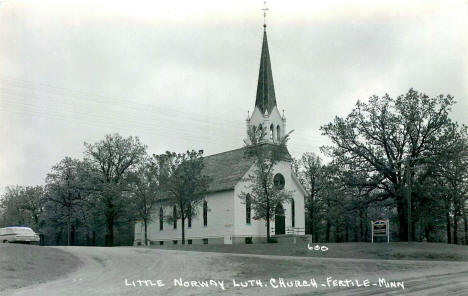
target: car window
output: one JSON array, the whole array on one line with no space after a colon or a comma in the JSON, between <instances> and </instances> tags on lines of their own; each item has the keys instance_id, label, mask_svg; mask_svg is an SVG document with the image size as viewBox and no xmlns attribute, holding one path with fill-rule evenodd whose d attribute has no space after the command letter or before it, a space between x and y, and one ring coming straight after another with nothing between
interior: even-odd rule
<instances>
[{"instance_id":1,"label":"car window","mask_svg":"<svg viewBox=\"0 0 468 296\"><path fill-rule=\"evenodd\" d=\"M11 232L9 233L14 233L24 235L29 235L34 234L34 231L32 229L28 228L10 228Z\"/></svg>"}]
</instances>

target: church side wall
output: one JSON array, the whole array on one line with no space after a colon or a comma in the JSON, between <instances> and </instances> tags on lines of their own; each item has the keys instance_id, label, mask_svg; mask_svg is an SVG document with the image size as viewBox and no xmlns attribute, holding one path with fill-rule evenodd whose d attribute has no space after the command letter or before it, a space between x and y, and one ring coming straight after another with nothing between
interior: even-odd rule
<instances>
[{"instance_id":1,"label":"church side wall","mask_svg":"<svg viewBox=\"0 0 468 296\"><path fill-rule=\"evenodd\" d=\"M214 193L211 193L205 198L208 205L207 226L203 226L203 210L201 202L197 210L197 215L192 218L192 228L187 228L187 219L185 225L185 233L186 243L190 239L193 244L202 244L204 239L208 239L208 244L217 243L225 243L226 235L229 233L233 223L233 190ZM160 230L159 217L159 210L162 205L156 205L154 217L153 221L149 224L148 231L148 238L152 244L158 244L162 241L166 244L172 244L176 240L178 244L181 244L181 220L177 220L177 229L174 229L172 222L163 222L163 230ZM163 206L164 216L172 214L172 207ZM144 229L143 232L140 237L144 238Z\"/></svg>"}]
</instances>

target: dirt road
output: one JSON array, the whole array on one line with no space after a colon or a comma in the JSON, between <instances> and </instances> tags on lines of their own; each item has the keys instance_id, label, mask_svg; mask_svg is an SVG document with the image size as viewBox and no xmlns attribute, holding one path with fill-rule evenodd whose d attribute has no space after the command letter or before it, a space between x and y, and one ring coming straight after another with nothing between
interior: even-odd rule
<instances>
[{"instance_id":1,"label":"dirt road","mask_svg":"<svg viewBox=\"0 0 468 296\"><path fill-rule=\"evenodd\" d=\"M134 248L59 247L77 256L83 263L78 270L57 280L14 290L7 290L4 294L17 296L30 295L36 296L95 295L279 295L468 295L468 262L422 261L411 261L285 257L262 255L244 255Z\"/></svg>"}]
</instances>

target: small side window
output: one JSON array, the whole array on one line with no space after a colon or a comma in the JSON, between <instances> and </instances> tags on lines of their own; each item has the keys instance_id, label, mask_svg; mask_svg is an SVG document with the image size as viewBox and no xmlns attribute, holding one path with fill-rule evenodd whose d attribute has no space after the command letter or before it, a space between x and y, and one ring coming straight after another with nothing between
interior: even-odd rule
<instances>
[{"instance_id":1,"label":"small side window","mask_svg":"<svg viewBox=\"0 0 468 296\"><path fill-rule=\"evenodd\" d=\"M283 175L279 173L275 175L273 180L275 188L280 190L284 188L285 186L285 179Z\"/></svg>"}]
</instances>

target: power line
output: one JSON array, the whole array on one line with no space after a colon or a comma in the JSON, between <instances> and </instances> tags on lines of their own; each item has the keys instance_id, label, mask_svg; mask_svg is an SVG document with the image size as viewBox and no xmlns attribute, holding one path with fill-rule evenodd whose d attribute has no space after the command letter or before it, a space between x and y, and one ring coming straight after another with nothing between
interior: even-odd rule
<instances>
[{"instance_id":1,"label":"power line","mask_svg":"<svg viewBox=\"0 0 468 296\"><path fill-rule=\"evenodd\" d=\"M113 117L106 114L106 118L100 115L96 115L75 110L71 111L63 109L50 107L42 108L34 104L22 102L18 102L17 98L23 99L27 95L23 93L13 93L2 89L2 92L7 93L6 96L14 100L1 100L10 104L9 105L14 107L16 105L22 108L26 107L33 110L27 110L28 114L40 114L49 117L61 120L66 120L70 122L78 121L82 124L90 125L87 120L76 116L94 119L94 125L112 128L116 127L114 123L109 123L110 120L120 125L124 122L132 124L137 126L141 129L148 130L153 134L157 131L164 130L163 135L175 138L180 138L173 135L174 130L179 134L189 138L197 142L201 139L199 130L194 132L194 128L190 129L176 128L172 125L166 126L162 126L156 122L151 120L149 125L147 121L143 122L138 120L133 117L126 114L131 120ZM229 141L235 145L232 136L226 137L226 132L232 135L236 134L236 139L239 135L233 131L245 132L239 125L226 125L226 122L235 122L212 116L207 118L216 120L223 125L215 124L203 120L205 116L198 115L169 108L157 108L153 105L143 104L133 101L124 101L125 110L132 109L139 112L143 111L151 115L157 113L162 117L166 117L170 120L174 120L174 117L163 113L157 109L165 109L178 115L183 120L191 121L196 125L208 125L211 133L218 133L222 136L216 137ZM49 96L40 96L44 98L52 99L50 95L58 96L62 99L77 101L83 105L83 103L96 103L96 100L83 102L83 94L106 98L97 102L103 104L110 104L109 99L115 100L114 98L83 92L80 94L73 93L71 94L59 93L44 89ZM32 90L23 85L0 80L0 85L6 84L8 86L16 87L23 91L32 92L33 97L38 95L35 93L36 87ZM307 149L305 145L295 145L302 148L306 151L312 147L317 147L317 145L309 144L310 140L300 137L295 137L295 141L303 142L308 142ZM205 135L202 141L222 146L226 146L226 144L213 140ZM68 90L64 88L55 87L60 90L65 90L71 92L76 92L73 90ZM70 113L70 117L60 116L64 113ZM30 81L20 80L30 84L34 84L34 82ZM226 131L227 126L233 130L231 131ZM117 103L112 106L123 107ZM127 130L135 132L133 129L125 128ZM45 87L54 87L46 84ZM293 151L299 151L296 149L289 149ZM115 99L118 102L122 99ZM2 108L4 111L9 109ZM51 111L56 114L50 114ZM139 106L144 108L136 108ZM122 129L121 125L118 129ZM15 112L19 114L22 112ZM153 129L154 127L158 130Z\"/></svg>"}]
</instances>

